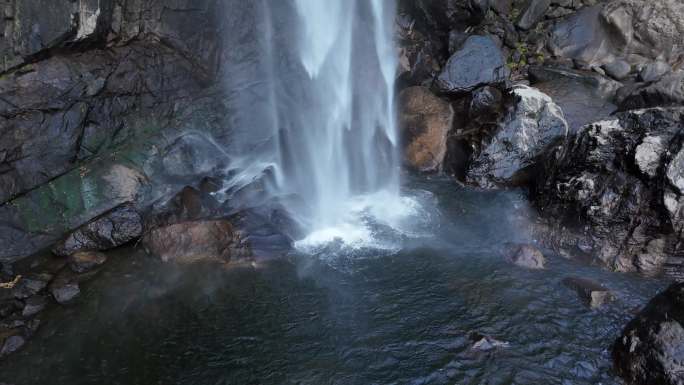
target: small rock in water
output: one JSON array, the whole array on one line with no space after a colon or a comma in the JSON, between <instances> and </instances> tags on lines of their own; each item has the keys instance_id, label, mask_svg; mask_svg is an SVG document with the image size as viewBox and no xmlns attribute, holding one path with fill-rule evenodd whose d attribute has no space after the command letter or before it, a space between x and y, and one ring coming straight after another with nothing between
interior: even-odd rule
<instances>
[{"instance_id":1,"label":"small rock in water","mask_svg":"<svg viewBox=\"0 0 684 385\"><path fill-rule=\"evenodd\" d=\"M50 290L53 296L58 303L63 304L67 304L77 297L80 293L80 289L78 283L74 282L55 282L52 286Z\"/></svg>"},{"instance_id":2,"label":"small rock in water","mask_svg":"<svg viewBox=\"0 0 684 385\"><path fill-rule=\"evenodd\" d=\"M41 274L23 278L19 280L14 288L14 294L15 298L20 299L25 299L30 297L36 294L46 288L50 279L52 279L52 275L48 274Z\"/></svg>"},{"instance_id":3,"label":"small rock in water","mask_svg":"<svg viewBox=\"0 0 684 385\"><path fill-rule=\"evenodd\" d=\"M540 250L531 245L523 244L525 245L515 245L509 248L510 252L507 258L510 262L518 266L530 269L544 269L545 267L546 259Z\"/></svg>"},{"instance_id":4,"label":"small rock in water","mask_svg":"<svg viewBox=\"0 0 684 385\"><path fill-rule=\"evenodd\" d=\"M471 340L476 341L470 349L481 351L489 351L498 348L507 348L511 345L507 342L498 340L493 338L489 336L482 335L478 333L473 333L470 337Z\"/></svg>"},{"instance_id":5,"label":"small rock in water","mask_svg":"<svg viewBox=\"0 0 684 385\"><path fill-rule=\"evenodd\" d=\"M16 335L7 338L4 343L0 352L0 357L13 353L19 350L25 344L25 340L23 337Z\"/></svg>"},{"instance_id":6,"label":"small rock in water","mask_svg":"<svg viewBox=\"0 0 684 385\"><path fill-rule=\"evenodd\" d=\"M572 277L568 277L563 280L564 285L575 290L580 298L591 308L598 308L606 304L615 300L615 297L611 291L603 286L595 282L588 279Z\"/></svg>"},{"instance_id":7,"label":"small rock in water","mask_svg":"<svg viewBox=\"0 0 684 385\"><path fill-rule=\"evenodd\" d=\"M89 271L105 263L107 259L106 255L102 253L93 251L86 251L82 252L78 252L73 254L69 257L69 266L71 270L77 273L84 273Z\"/></svg>"},{"instance_id":8,"label":"small rock in water","mask_svg":"<svg viewBox=\"0 0 684 385\"><path fill-rule=\"evenodd\" d=\"M37 314L43 310L47 306L47 301L44 297L40 296L35 296L28 299L25 304L22 314L23 317L31 317Z\"/></svg>"}]
</instances>

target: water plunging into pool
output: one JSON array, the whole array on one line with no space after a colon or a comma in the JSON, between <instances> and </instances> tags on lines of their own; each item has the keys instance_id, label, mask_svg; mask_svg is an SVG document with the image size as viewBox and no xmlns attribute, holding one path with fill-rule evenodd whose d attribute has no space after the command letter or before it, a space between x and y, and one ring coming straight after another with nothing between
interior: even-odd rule
<instances>
[{"instance_id":1,"label":"water plunging into pool","mask_svg":"<svg viewBox=\"0 0 684 385\"><path fill-rule=\"evenodd\" d=\"M254 36L263 36L252 49L258 57L254 78L263 83L263 106L246 106L250 111L259 115L256 124L253 118L236 139L238 176L232 182L243 183L263 173L267 174L269 194L277 196L296 196L304 204L287 207L294 216L303 223L309 235L297 243L298 248L308 249L338 239L351 246L365 245L384 247L369 226L369 221L400 229L403 217L413 213L415 206L410 199L400 197L398 139L394 106L394 84L397 62L393 41L394 2L383 0L295 0L290 6L265 1L257 12L261 14Z\"/></svg>"}]
</instances>

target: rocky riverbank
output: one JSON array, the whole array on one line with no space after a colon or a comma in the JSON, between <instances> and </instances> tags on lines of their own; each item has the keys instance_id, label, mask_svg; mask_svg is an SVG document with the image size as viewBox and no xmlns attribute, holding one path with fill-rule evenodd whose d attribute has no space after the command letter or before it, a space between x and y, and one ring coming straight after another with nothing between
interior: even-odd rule
<instances>
[{"instance_id":1,"label":"rocky riverbank","mask_svg":"<svg viewBox=\"0 0 684 385\"><path fill-rule=\"evenodd\" d=\"M562 1L468 0L460 1L402 1L398 25L401 50L401 124L406 146L406 165L421 172L446 172L464 183L482 189L523 188L538 211L539 220L532 226L540 244L563 256L623 272L636 272L669 281L682 279L682 179L684 116L684 47L680 37L684 29L684 5L679 1L661 0ZM674 354L658 355L662 348L646 342L640 354L661 356L659 369L650 374L645 365L638 373L630 370L631 363L644 361L633 354L622 354L616 344L615 360L621 375L633 383L682 383L682 370L672 367L682 360ZM667 312L653 305L645 311L666 316Z\"/></svg>"}]
</instances>

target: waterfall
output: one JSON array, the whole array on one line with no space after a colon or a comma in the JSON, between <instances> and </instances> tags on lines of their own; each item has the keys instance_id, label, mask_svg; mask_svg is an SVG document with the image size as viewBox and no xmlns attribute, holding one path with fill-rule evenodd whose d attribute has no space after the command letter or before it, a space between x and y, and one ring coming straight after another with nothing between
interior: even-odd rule
<instances>
[{"instance_id":1,"label":"waterfall","mask_svg":"<svg viewBox=\"0 0 684 385\"><path fill-rule=\"evenodd\" d=\"M302 156L295 166L304 167L309 182L297 181L298 186L289 186L314 203L314 220L316 226L332 225L346 210L345 203L358 194L365 194L387 189L398 191L398 169L396 151L397 139L393 105L396 64L392 40L393 8L390 1L369 0L295 0L298 15L302 19L298 49L299 58L309 77L310 103L300 106L304 119L297 136L300 141L282 150Z\"/></svg>"},{"instance_id":2,"label":"waterfall","mask_svg":"<svg viewBox=\"0 0 684 385\"><path fill-rule=\"evenodd\" d=\"M398 139L394 106L394 91L397 62L393 39L393 29L395 6L393 0L263 0L256 11L259 20L251 27L254 43L247 49L252 67L234 66L227 73L238 71L227 84L236 91L235 97L241 100L238 116L250 115L238 120L235 145L240 172L234 181L248 181L265 168L270 169L269 192L273 195L296 195L305 203L305 207L292 213L308 225L314 240L324 241L334 238L361 238L357 215L393 216L395 210L392 205L399 200L399 169ZM243 90L256 82L256 91L248 93ZM236 44L245 40L234 36Z\"/></svg>"}]
</instances>

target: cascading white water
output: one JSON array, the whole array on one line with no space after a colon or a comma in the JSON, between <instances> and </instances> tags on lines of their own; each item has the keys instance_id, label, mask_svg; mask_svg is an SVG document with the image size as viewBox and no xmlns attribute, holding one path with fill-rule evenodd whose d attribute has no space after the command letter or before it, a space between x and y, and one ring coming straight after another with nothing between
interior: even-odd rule
<instances>
[{"instance_id":1,"label":"cascading white water","mask_svg":"<svg viewBox=\"0 0 684 385\"><path fill-rule=\"evenodd\" d=\"M309 77L312 105L304 106L306 117L300 133L301 142L284 150L294 152L304 165L309 182L290 187L312 201L314 210L312 218L315 231L310 238L313 242L332 237L353 237L357 229L352 229L348 218L355 211L367 209L364 205L391 203L368 201L368 195L380 193L387 200L397 199L399 190L397 139L394 105L394 81L397 63L393 42L392 29L395 9L392 0L294 0L301 21L299 57Z\"/></svg>"},{"instance_id":2,"label":"cascading white water","mask_svg":"<svg viewBox=\"0 0 684 385\"><path fill-rule=\"evenodd\" d=\"M395 5L393 0L264 0L255 12L260 14L252 32L255 43L245 49L245 56L254 67L235 66L236 74L228 84L242 101L237 111L240 130L235 145L239 153L235 163L240 170L233 182L250 181L266 166L271 170L268 188L272 195L296 195L305 203L294 215L309 227L310 235L300 245L321 244L339 237L350 243L368 241L369 235L364 223L370 216L375 221L391 225L400 212L398 139L394 106L394 84L397 62L393 39ZM256 89L253 93L243 92L245 88ZM237 44L245 40L235 37Z\"/></svg>"}]
</instances>

